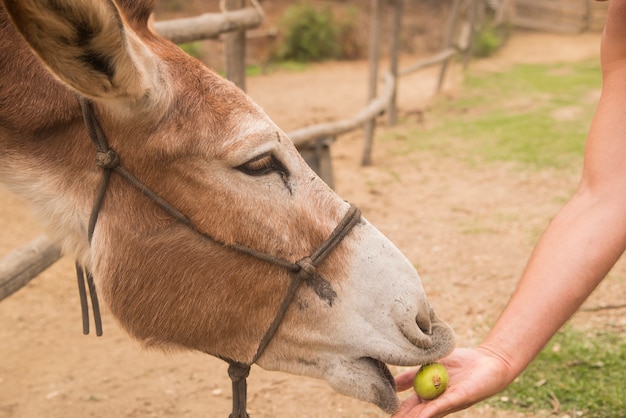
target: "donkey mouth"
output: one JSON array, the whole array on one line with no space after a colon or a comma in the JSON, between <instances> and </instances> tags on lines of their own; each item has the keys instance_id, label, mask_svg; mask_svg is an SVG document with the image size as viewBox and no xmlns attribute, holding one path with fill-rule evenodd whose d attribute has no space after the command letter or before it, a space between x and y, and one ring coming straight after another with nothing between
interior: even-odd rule
<instances>
[{"instance_id":1,"label":"donkey mouth","mask_svg":"<svg viewBox=\"0 0 626 418\"><path fill-rule=\"evenodd\" d=\"M384 411L391 414L395 413L399 407L400 401L398 397L396 383L394 377L386 363L380 359L372 357L361 357L359 361L361 365L368 369L370 378L371 388L374 389L373 397L367 400L375 404ZM422 347L419 358L405 359L401 361L397 358L394 360L387 358L393 365L406 366L412 366L418 364L425 364L434 361L447 355L454 347L454 338L451 329L437 318L433 316L431 332L428 339L429 343Z\"/></svg>"},{"instance_id":2,"label":"donkey mouth","mask_svg":"<svg viewBox=\"0 0 626 418\"><path fill-rule=\"evenodd\" d=\"M390 414L395 413L399 406L399 400L397 396L395 380L389 368L383 361L370 357L363 357L359 360L370 372L370 379L371 384L370 389L374 389L370 396L373 395L373 398L363 399L373 403L386 412Z\"/></svg>"},{"instance_id":3,"label":"donkey mouth","mask_svg":"<svg viewBox=\"0 0 626 418\"><path fill-rule=\"evenodd\" d=\"M382 361L372 358L365 358L365 360L371 362L375 366L383 381L387 381L386 382L395 393L396 391L396 383L393 375L387 365Z\"/></svg>"}]
</instances>

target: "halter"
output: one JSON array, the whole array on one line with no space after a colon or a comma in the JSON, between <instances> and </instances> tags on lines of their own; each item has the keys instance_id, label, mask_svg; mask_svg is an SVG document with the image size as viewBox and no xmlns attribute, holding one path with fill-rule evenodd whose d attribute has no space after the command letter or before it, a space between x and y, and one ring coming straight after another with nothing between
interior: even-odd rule
<instances>
[{"instance_id":1,"label":"halter","mask_svg":"<svg viewBox=\"0 0 626 418\"><path fill-rule=\"evenodd\" d=\"M287 292L274 319L261 340L252 361L248 363L242 363L226 358L221 358L229 363L228 374L232 381L233 401L233 411L228 418L250 418L246 411L247 397L247 384L246 379L249 374L251 365L257 361L278 329L302 281L322 278L316 270L319 265L361 220L361 211L351 204L348 211L326 240L319 245L310 255L295 262L291 262L236 243L228 245L200 230L184 215L122 167L117 153L109 147L106 137L94 114L91 101L85 98L79 97L84 122L89 136L96 148L96 164L103 169L103 175L95 198L88 225L87 235L90 245L99 213L101 208L112 173L116 173L149 198L158 206L171 216L210 242L286 269L292 273ZM76 264L83 324L83 334L89 334L89 318L85 282L89 289L97 336L103 335L96 289L92 274L88 271L83 275L83 268Z\"/></svg>"}]
</instances>

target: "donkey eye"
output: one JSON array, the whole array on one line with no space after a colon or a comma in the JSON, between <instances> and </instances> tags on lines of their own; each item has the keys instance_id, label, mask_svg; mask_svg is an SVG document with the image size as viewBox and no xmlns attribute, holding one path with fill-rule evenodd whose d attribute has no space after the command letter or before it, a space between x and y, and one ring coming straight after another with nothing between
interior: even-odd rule
<instances>
[{"instance_id":1,"label":"donkey eye","mask_svg":"<svg viewBox=\"0 0 626 418\"><path fill-rule=\"evenodd\" d=\"M271 173L272 172L279 172L286 175L286 170L282 164L270 153L266 153L258 156L239 166L236 168L238 169L246 174L253 176L259 176Z\"/></svg>"}]
</instances>

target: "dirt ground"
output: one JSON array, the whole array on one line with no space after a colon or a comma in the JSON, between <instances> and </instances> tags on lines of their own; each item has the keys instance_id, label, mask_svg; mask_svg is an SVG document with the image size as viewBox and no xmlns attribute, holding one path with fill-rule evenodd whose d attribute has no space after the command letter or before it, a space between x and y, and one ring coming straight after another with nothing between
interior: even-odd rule
<instances>
[{"instance_id":1,"label":"dirt ground","mask_svg":"<svg viewBox=\"0 0 626 418\"><path fill-rule=\"evenodd\" d=\"M395 152L402 144L398 141L375 142L372 167L361 167L362 131L341 136L332 148L337 193L360 207L366 217L402 249L419 270L431 302L438 313L455 328L460 346L478 344L507 300L542 229L576 187L579 171L520 171L505 164L471 168L454 158L436 158L424 150L405 155ZM108 312L104 311L104 337L81 335L80 313L72 260L63 259L24 288L0 304L0 418L171 417L227 417L230 411L230 386L224 362L198 353L164 353L146 351L121 331ZM316 64L304 72L280 72L248 78L248 91L286 132L316 122L335 120L352 115L365 104L367 69L366 62ZM249 412L255 418L318 417L385 417L374 406L336 394L324 382L253 368L249 382ZM518 33L495 58L473 63L471 67L494 71L516 62L574 61L599 55L599 34L569 35L523 33ZM23 201L0 188L0 257L41 234L40 228ZM432 97L436 72L430 70L400 80L399 105L404 122L417 124ZM626 268L621 262L585 305L585 309L624 303ZM625 310L604 309L577 314L573 321L578 328L601 327L626 332ZM521 416L480 405L455 416L483 418ZM445 92L453 97L462 77L460 68L453 68ZM412 58L406 57L401 64L410 66ZM387 128L380 126L377 131L380 137Z\"/></svg>"}]
</instances>

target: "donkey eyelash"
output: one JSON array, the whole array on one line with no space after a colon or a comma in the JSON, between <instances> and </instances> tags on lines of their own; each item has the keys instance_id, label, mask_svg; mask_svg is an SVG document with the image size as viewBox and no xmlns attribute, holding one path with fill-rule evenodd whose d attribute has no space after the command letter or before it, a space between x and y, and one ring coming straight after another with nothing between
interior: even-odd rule
<instances>
[{"instance_id":1,"label":"donkey eyelash","mask_svg":"<svg viewBox=\"0 0 626 418\"><path fill-rule=\"evenodd\" d=\"M287 171L283 164L270 153L266 153L260 155L237 167L236 168L248 175L255 176L259 176L271 173L272 172L278 172L285 176Z\"/></svg>"}]
</instances>

